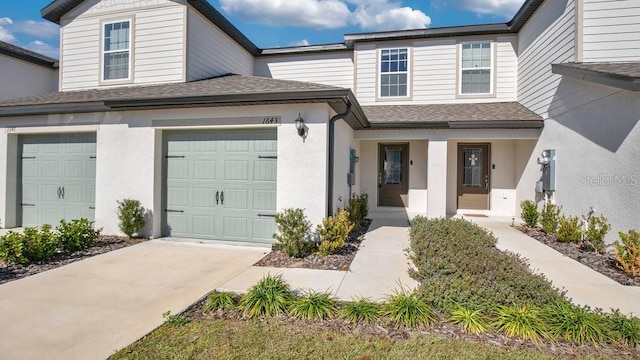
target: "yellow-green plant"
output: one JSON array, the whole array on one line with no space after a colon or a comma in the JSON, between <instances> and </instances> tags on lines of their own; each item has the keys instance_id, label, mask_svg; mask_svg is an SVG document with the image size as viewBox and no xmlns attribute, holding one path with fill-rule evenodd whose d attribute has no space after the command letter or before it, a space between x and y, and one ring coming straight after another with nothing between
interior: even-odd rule
<instances>
[{"instance_id":1,"label":"yellow-green plant","mask_svg":"<svg viewBox=\"0 0 640 360\"><path fill-rule=\"evenodd\" d=\"M324 219L322 225L318 226L317 231L320 236L320 242L318 245L318 252L320 256L326 256L337 252L343 248L346 243L349 234L353 228L353 224L349 218L349 211L342 209L340 209L337 215L329 217Z\"/></svg>"},{"instance_id":2,"label":"yellow-green plant","mask_svg":"<svg viewBox=\"0 0 640 360\"><path fill-rule=\"evenodd\" d=\"M323 293L312 291L309 292L293 300L289 308L289 314L300 319L315 320L319 319L320 320L333 317L336 311L337 311L335 298L334 300L329 293Z\"/></svg>"},{"instance_id":3,"label":"yellow-green plant","mask_svg":"<svg viewBox=\"0 0 640 360\"><path fill-rule=\"evenodd\" d=\"M562 216L558 223L558 228L556 234L558 241L563 242L570 242L577 243L582 240L582 227L580 219L576 216Z\"/></svg>"},{"instance_id":4,"label":"yellow-green plant","mask_svg":"<svg viewBox=\"0 0 640 360\"><path fill-rule=\"evenodd\" d=\"M245 294L239 301L239 306L243 311L244 315L250 318L264 316L275 316L285 314L290 304L293 299L293 295L288 284L282 279L281 275L273 276L269 274L264 277Z\"/></svg>"},{"instance_id":5,"label":"yellow-green plant","mask_svg":"<svg viewBox=\"0 0 640 360\"><path fill-rule=\"evenodd\" d=\"M365 298L360 298L345 304L339 313L339 317L349 322L354 323L363 322L370 325L379 320L380 318L380 309L377 304Z\"/></svg>"},{"instance_id":6,"label":"yellow-green plant","mask_svg":"<svg viewBox=\"0 0 640 360\"><path fill-rule=\"evenodd\" d=\"M597 252L603 252L607 247L604 241L605 236L609 231L611 227L606 217L602 215L599 216L583 217L583 221L586 221L587 227L584 233L584 239L587 243L589 247Z\"/></svg>"},{"instance_id":7,"label":"yellow-green plant","mask_svg":"<svg viewBox=\"0 0 640 360\"><path fill-rule=\"evenodd\" d=\"M476 334L480 334L485 333L488 329L488 325L485 318L480 310L473 310L459 305L456 309L452 310L450 315L447 321L452 323L461 325L464 331L470 333Z\"/></svg>"},{"instance_id":8,"label":"yellow-green plant","mask_svg":"<svg viewBox=\"0 0 640 360\"><path fill-rule=\"evenodd\" d=\"M628 233L620 232L619 231L620 241L616 240L613 244L614 250L614 255L618 267L630 276L640 276L640 233L634 230L629 230Z\"/></svg>"},{"instance_id":9,"label":"yellow-green plant","mask_svg":"<svg viewBox=\"0 0 640 360\"><path fill-rule=\"evenodd\" d=\"M275 214L276 232L273 236L276 241L276 246L281 247L290 257L300 258L305 256L312 252L316 243L310 240L310 233L311 225L304 213L303 209L297 208L288 208Z\"/></svg>"},{"instance_id":10,"label":"yellow-green plant","mask_svg":"<svg viewBox=\"0 0 640 360\"><path fill-rule=\"evenodd\" d=\"M595 346L602 342L604 338L603 317L593 312L589 308L575 306L567 302L560 303L546 307L543 312L543 315L550 328L551 335L555 338L562 338L569 341L573 341L582 345L589 341Z\"/></svg>"},{"instance_id":11,"label":"yellow-green plant","mask_svg":"<svg viewBox=\"0 0 640 360\"><path fill-rule=\"evenodd\" d=\"M145 210L140 201L132 199L125 199L121 201L117 201L118 205L118 209L117 211L119 222L119 229L130 238L140 233L146 224L146 220L144 216Z\"/></svg>"},{"instance_id":12,"label":"yellow-green plant","mask_svg":"<svg viewBox=\"0 0 640 360\"><path fill-rule=\"evenodd\" d=\"M522 210L521 213L521 217L528 227L536 227L538 223L538 220L540 216L540 212L538 210L537 205L534 201L530 200L523 200L520 205Z\"/></svg>"},{"instance_id":13,"label":"yellow-green plant","mask_svg":"<svg viewBox=\"0 0 640 360\"><path fill-rule=\"evenodd\" d=\"M233 309L236 305L235 301L233 297L230 293L226 292L220 292L214 291L208 296L207 300L204 305L204 309L207 311L222 310L228 310Z\"/></svg>"},{"instance_id":14,"label":"yellow-green plant","mask_svg":"<svg viewBox=\"0 0 640 360\"><path fill-rule=\"evenodd\" d=\"M536 307L529 305L514 305L508 306L499 306L497 310L497 318L493 326L499 331L510 337L519 337L525 340L530 340L537 343L547 336L545 325L540 316L540 312Z\"/></svg>"},{"instance_id":15,"label":"yellow-green plant","mask_svg":"<svg viewBox=\"0 0 640 360\"><path fill-rule=\"evenodd\" d=\"M540 216L540 223L544 232L553 234L557 231L560 215L561 207L550 203L548 203L543 206Z\"/></svg>"},{"instance_id":16,"label":"yellow-green plant","mask_svg":"<svg viewBox=\"0 0 640 360\"><path fill-rule=\"evenodd\" d=\"M350 219L353 224L357 225L361 223L363 219L365 219L368 214L368 196L365 192L365 194L357 195L355 193L349 201L349 209Z\"/></svg>"},{"instance_id":17,"label":"yellow-green plant","mask_svg":"<svg viewBox=\"0 0 640 360\"><path fill-rule=\"evenodd\" d=\"M387 317L397 326L403 325L410 329L413 329L421 325L427 326L436 321L437 319L432 309L420 298L415 293L411 293L405 289L394 290L394 294L384 304L382 308L382 313Z\"/></svg>"}]
</instances>

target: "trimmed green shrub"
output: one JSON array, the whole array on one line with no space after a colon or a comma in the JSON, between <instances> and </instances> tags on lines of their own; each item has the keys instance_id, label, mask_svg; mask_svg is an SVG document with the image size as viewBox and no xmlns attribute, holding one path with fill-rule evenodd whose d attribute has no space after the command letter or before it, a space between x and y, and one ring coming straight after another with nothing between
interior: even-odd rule
<instances>
[{"instance_id":1,"label":"trimmed green shrub","mask_svg":"<svg viewBox=\"0 0 640 360\"><path fill-rule=\"evenodd\" d=\"M60 245L64 251L73 252L91 247L96 239L100 236L102 229L94 229L93 222L84 218L79 219L75 219L68 222L62 219L60 223L56 228L56 230L59 234Z\"/></svg>"},{"instance_id":2,"label":"trimmed green shrub","mask_svg":"<svg viewBox=\"0 0 640 360\"><path fill-rule=\"evenodd\" d=\"M250 318L264 316L276 316L285 314L294 297L288 284L282 279L281 275L273 276L270 274L264 277L245 294L239 301L239 306L242 310L245 316Z\"/></svg>"},{"instance_id":3,"label":"trimmed green shrub","mask_svg":"<svg viewBox=\"0 0 640 360\"><path fill-rule=\"evenodd\" d=\"M488 325L485 318L479 310L474 311L468 308L458 306L456 309L452 310L450 316L447 320L452 323L461 325L464 331L468 333L479 334L485 333L488 329Z\"/></svg>"},{"instance_id":4,"label":"trimmed green shrub","mask_svg":"<svg viewBox=\"0 0 640 360\"><path fill-rule=\"evenodd\" d=\"M320 256L324 256L336 253L343 248L354 225L349 219L349 212L343 209L340 209L337 215L328 217L324 219L322 225L317 226L317 232L320 236L320 242L318 245L318 253Z\"/></svg>"},{"instance_id":5,"label":"trimmed green shrub","mask_svg":"<svg viewBox=\"0 0 640 360\"><path fill-rule=\"evenodd\" d=\"M557 231L560 215L561 207L557 206L554 204L546 203L543 207L541 212L539 221L541 225L544 232L552 234Z\"/></svg>"},{"instance_id":6,"label":"trimmed green shrub","mask_svg":"<svg viewBox=\"0 0 640 360\"><path fill-rule=\"evenodd\" d=\"M515 302L522 303L549 304L563 298L563 294L553 287L549 281L541 275L533 274L525 260L510 252L502 252L495 248L496 241L495 237L479 226L462 219L427 219L423 217L417 217L412 220L410 234L410 256L416 268L410 275L421 283L418 289L420 297L447 313L459 305L488 313L498 305L508 305Z\"/></svg>"},{"instance_id":7,"label":"trimmed green shrub","mask_svg":"<svg viewBox=\"0 0 640 360\"><path fill-rule=\"evenodd\" d=\"M368 214L368 194L355 195L355 193L349 201L349 218L353 224L357 225L361 223L363 219L365 219Z\"/></svg>"},{"instance_id":8,"label":"trimmed green shrub","mask_svg":"<svg viewBox=\"0 0 640 360\"><path fill-rule=\"evenodd\" d=\"M204 311L226 310L234 309L236 306L235 300L231 294L227 292L221 292L213 291L208 297L204 305Z\"/></svg>"},{"instance_id":9,"label":"trimmed green shrub","mask_svg":"<svg viewBox=\"0 0 640 360\"><path fill-rule=\"evenodd\" d=\"M394 290L394 295L390 297L388 301L383 305L382 310L383 315L387 317L397 326L403 325L412 330L420 325L427 326L436 321L437 319L432 309L421 299L414 293L410 293L403 289L400 291Z\"/></svg>"},{"instance_id":10,"label":"trimmed green shrub","mask_svg":"<svg viewBox=\"0 0 640 360\"><path fill-rule=\"evenodd\" d=\"M320 320L333 317L337 310L336 305L336 300L328 293L322 293L311 291L304 295L293 300L289 308L289 314L300 319L315 320Z\"/></svg>"},{"instance_id":11,"label":"trimmed green shrub","mask_svg":"<svg viewBox=\"0 0 640 360\"><path fill-rule=\"evenodd\" d=\"M494 326L498 331L510 337L518 337L525 340L530 340L538 344L543 339L548 337L544 323L540 315L540 311L536 307L524 305L513 305L509 306L499 306L496 312L497 317Z\"/></svg>"},{"instance_id":12,"label":"trimmed green shrub","mask_svg":"<svg viewBox=\"0 0 640 360\"><path fill-rule=\"evenodd\" d=\"M617 266L627 274L633 276L640 276L640 233L634 230L629 230L628 233L619 232L620 241L616 240L613 244L614 250L614 258L615 256Z\"/></svg>"},{"instance_id":13,"label":"trimmed green shrub","mask_svg":"<svg viewBox=\"0 0 640 360\"><path fill-rule=\"evenodd\" d=\"M602 215L598 216L584 217L583 218L587 225L587 228L584 233L584 238L590 250L593 250L600 253L604 251L607 247L604 241L605 236L609 231L611 227L606 217Z\"/></svg>"},{"instance_id":14,"label":"trimmed green shrub","mask_svg":"<svg viewBox=\"0 0 640 360\"><path fill-rule=\"evenodd\" d=\"M561 242L570 242L577 243L582 240L582 225L580 219L576 216L567 216L569 217L562 216L558 223L558 228L556 232L557 240Z\"/></svg>"},{"instance_id":15,"label":"trimmed green shrub","mask_svg":"<svg viewBox=\"0 0 640 360\"><path fill-rule=\"evenodd\" d=\"M540 213L538 210L537 205L534 201L530 200L523 200L520 205L522 210L521 213L521 217L528 227L532 227L532 228L537 226L539 217L540 217Z\"/></svg>"},{"instance_id":16,"label":"trimmed green shrub","mask_svg":"<svg viewBox=\"0 0 640 360\"><path fill-rule=\"evenodd\" d=\"M379 320L380 318L380 308L377 304L365 298L359 298L359 299L346 303L340 311L339 313L339 317L349 322L354 323L363 322L370 325Z\"/></svg>"},{"instance_id":17,"label":"trimmed green shrub","mask_svg":"<svg viewBox=\"0 0 640 360\"><path fill-rule=\"evenodd\" d=\"M551 306L546 307L543 312L543 316L546 322L549 326L551 335L555 338L562 338L569 341L573 341L582 345L588 342L596 345L604 340L604 332L602 320L604 318L598 314L591 312L589 308L576 306L566 302L562 302Z\"/></svg>"},{"instance_id":18,"label":"trimmed green shrub","mask_svg":"<svg viewBox=\"0 0 640 360\"><path fill-rule=\"evenodd\" d=\"M26 263L30 261L26 256L24 252L26 246L26 241L24 235L20 233L12 231L10 231L6 234L0 238L0 258L7 263L12 264L21 263Z\"/></svg>"},{"instance_id":19,"label":"trimmed green shrub","mask_svg":"<svg viewBox=\"0 0 640 360\"><path fill-rule=\"evenodd\" d=\"M24 228L24 236L26 244L24 251L25 257L30 261L39 261L48 259L54 256L59 245L59 238L57 234L51 231L51 225L45 224L39 230L36 228Z\"/></svg>"},{"instance_id":20,"label":"trimmed green shrub","mask_svg":"<svg viewBox=\"0 0 640 360\"><path fill-rule=\"evenodd\" d=\"M145 210L141 205L140 201L132 199L125 199L121 201L117 201L118 205L118 209L119 229L131 239L134 235L139 235L141 230L143 229L146 223L144 215Z\"/></svg>"},{"instance_id":21,"label":"trimmed green shrub","mask_svg":"<svg viewBox=\"0 0 640 360\"><path fill-rule=\"evenodd\" d=\"M276 232L273 236L276 241L276 246L281 247L290 257L300 258L310 254L314 249L316 245L310 238L310 234L311 224L306 217L303 210L298 208L296 209L288 208L276 214L275 218L276 228Z\"/></svg>"}]
</instances>

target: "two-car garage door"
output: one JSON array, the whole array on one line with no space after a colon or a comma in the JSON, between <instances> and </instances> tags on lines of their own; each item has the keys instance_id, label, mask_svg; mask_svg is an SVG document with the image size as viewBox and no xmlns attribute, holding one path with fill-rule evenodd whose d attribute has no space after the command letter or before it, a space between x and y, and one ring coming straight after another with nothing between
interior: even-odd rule
<instances>
[{"instance_id":1,"label":"two-car garage door","mask_svg":"<svg viewBox=\"0 0 640 360\"><path fill-rule=\"evenodd\" d=\"M275 130L253 130L201 131L167 131L164 136L165 180L165 224L164 235L175 237L261 242L272 242L272 236L275 229L274 218L276 207L276 195L277 143Z\"/></svg>"}]
</instances>

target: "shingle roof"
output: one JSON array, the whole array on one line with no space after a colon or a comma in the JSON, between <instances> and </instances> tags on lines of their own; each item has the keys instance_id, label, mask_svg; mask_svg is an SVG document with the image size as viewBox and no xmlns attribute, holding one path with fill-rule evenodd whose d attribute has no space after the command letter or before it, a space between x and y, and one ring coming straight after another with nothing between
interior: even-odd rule
<instances>
[{"instance_id":1,"label":"shingle roof","mask_svg":"<svg viewBox=\"0 0 640 360\"><path fill-rule=\"evenodd\" d=\"M490 103L444 104L412 105L387 105L363 106L363 110L373 128L392 128L396 127L423 128L456 128L471 127L476 128L480 127L499 128L525 127L536 128L542 127L543 121L541 117L523 106L517 102L494 102Z\"/></svg>"},{"instance_id":2,"label":"shingle roof","mask_svg":"<svg viewBox=\"0 0 640 360\"><path fill-rule=\"evenodd\" d=\"M552 70L554 73L571 77L586 81L589 81L633 91L640 91L640 61L634 62L604 62L582 63L572 63L552 64Z\"/></svg>"},{"instance_id":3,"label":"shingle roof","mask_svg":"<svg viewBox=\"0 0 640 360\"><path fill-rule=\"evenodd\" d=\"M52 68L52 69L58 66L58 60L37 53L2 41L0 41L0 54L2 54L26 61L39 65L46 67Z\"/></svg>"}]
</instances>

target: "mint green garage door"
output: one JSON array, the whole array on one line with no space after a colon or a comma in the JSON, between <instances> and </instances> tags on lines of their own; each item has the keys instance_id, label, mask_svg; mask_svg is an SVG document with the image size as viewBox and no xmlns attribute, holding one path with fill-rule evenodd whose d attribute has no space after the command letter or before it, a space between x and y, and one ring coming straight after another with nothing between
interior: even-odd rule
<instances>
[{"instance_id":1,"label":"mint green garage door","mask_svg":"<svg viewBox=\"0 0 640 360\"><path fill-rule=\"evenodd\" d=\"M221 131L200 130L196 131L178 131L166 132L164 147L166 185L165 198L165 225L164 234L168 236L220 240L262 242L270 243L275 229L276 191L277 147L276 130L237 130Z\"/></svg>"},{"instance_id":2,"label":"mint green garage door","mask_svg":"<svg viewBox=\"0 0 640 360\"><path fill-rule=\"evenodd\" d=\"M26 227L46 224L57 225L61 219L71 220L81 218L94 219L95 193L96 145L96 133L78 133L70 134L26 135L19 138L19 178L20 182L18 199L19 203L19 224Z\"/></svg>"}]
</instances>

